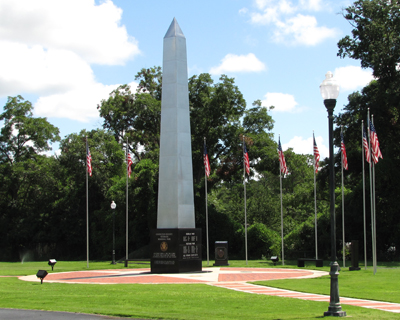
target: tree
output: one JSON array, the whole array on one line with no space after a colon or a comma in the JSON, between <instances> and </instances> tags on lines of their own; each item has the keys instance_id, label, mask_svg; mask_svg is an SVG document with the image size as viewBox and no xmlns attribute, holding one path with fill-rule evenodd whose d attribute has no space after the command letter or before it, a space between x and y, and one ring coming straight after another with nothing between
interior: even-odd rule
<instances>
[{"instance_id":1,"label":"tree","mask_svg":"<svg viewBox=\"0 0 400 320\"><path fill-rule=\"evenodd\" d=\"M57 210L53 218L54 241L59 254L67 258L84 258L86 253L86 174L86 139L87 137L92 159L93 174L88 181L89 211L90 258L104 258L104 254L111 251L112 227L111 229L112 213L110 209L110 204L113 199L108 196L109 189L113 186L117 177L125 175L124 152L111 133L99 129L88 132L83 130L78 134L74 133L67 136L60 143L61 154L58 158L60 166L60 179L62 187L62 195L57 204Z\"/></svg>"},{"instance_id":2,"label":"tree","mask_svg":"<svg viewBox=\"0 0 400 320\"><path fill-rule=\"evenodd\" d=\"M355 92L349 96L349 102L342 113L334 120L339 127L335 131L335 144L340 146L339 135L340 125L344 126L346 130L345 134L347 139L346 147L348 151L349 169L345 176L345 184L352 190L345 198L345 209L352 212L350 225L348 233L360 239L364 236L360 233L362 222L362 196L361 135L361 121L367 122L367 116L368 108L374 116L374 124L377 130L381 149L384 158L375 166L376 178L377 237L378 255L382 259L391 247L400 248L400 238L397 231L400 226L397 209L399 205L397 194L398 188L395 182L400 175L398 168L400 163L398 142L400 138L399 129L399 111L400 96L399 85L400 75L398 66L400 61L400 7L397 1L369 0L359 0L346 9L345 17L353 26L352 37L347 36L340 40L338 44L340 57L348 57L360 60L362 68L372 68L375 79L360 92ZM367 179L367 193L369 196L369 184ZM369 177L368 166L365 177ZM367 201L367 212L369 212L369 201ZM400 249L395 254L399 255ZM368 234L371 228L367 228Z\"/></svg>"},{"instance_id":3,"label":"tree","mask_svg":"<svg viewBox=\"0 0 400 320\"><path fill-rule=\"evenodd\" d=\"M51 149L49 143L59 140L59 130L48 122L45 118L33 118L33 106L29 101L25 101L20 95L16 97L9 97L0 118L4 122L0 136L0 175L2 183L0 185L0 242L3 248L3 258L18 259L18 255L29 249L43 249L45 230L48 230L48 218L52 211L53 205L58 196L57 192L58 182L53 174L52 169L56 166L55 159L46 157L40 153Z\"/></svg>"},{"instance_id":4,"label":"tree","mask_svg":"<svg viewBox=\"0 0 400 320\"><path fill-rule=\"evenodd\" d=\"M130 143L134 143L132 147L129 143L129 150L134 154L136 162L144 158L150 158L158 160L160 124L161 106L161 67L155 67L150 69L142 69L134 78L140 82L136 93L132 93L128 85L122 85L110 93L110 97L106 100L102 100L98 107L101 116L104 120L103 124L103 128L112 132L116 140L123 145L128 137Z\"/></svg>"},{"instance_id":5,"label":"tree","mask_svg":"<svg viewBox=\"0 0 400 320\"><path fill-rule=\"evenodd\" d=\"M4 107L4 111L0 116L0 121L4 119L4 124L1 129L0 146L0 159L1 163L7 163L11 165L28 159L32 159L41 152L52 150L49 144L60 140L59 130L48 122L45 118L33 118L33 105L28 101L24 101L23 97L18 96L16 97L8 97L7 103Z\"/></svg>"},{"instance_id":6,"label":"tree","mask_svg":"<svg viewBox=\"0 0 400 320\"><path fill-rule=\"evenodd\" d=\"M400 4L396 1L374 0L357 0L353 5L346 8L344 16L350 23L353 27L352 34L352 38L347 36L340 40L338 44L339 48L338 56L343 57L349 56L351 58L360 60L362 68L372 68L375 77L386 82L399 81L399 72L398 65L400 62Z\"/></svg>"}]
</instances>

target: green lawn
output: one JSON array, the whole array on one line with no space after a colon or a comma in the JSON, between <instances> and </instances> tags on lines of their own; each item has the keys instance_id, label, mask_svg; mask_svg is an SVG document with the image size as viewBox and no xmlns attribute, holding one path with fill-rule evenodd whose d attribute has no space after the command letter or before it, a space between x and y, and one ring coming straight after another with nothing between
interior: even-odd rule
<instances>
[{"instance_id":1,"label":"green lawn","mask_svg":"<svg viewBox=\"0 0 400 320\"><path fill-rule=\"evenodd\" d=\"M322 318L323 314L328 308L328 303L243 293L202 284L191 284L177 285L173 284L157 285L125 284L114 285L72 284L29 282L19 280L13 276L20 275L36 274L37 270L44 269L51 273L51 268L45 262L5 263L0 262L0 275L7 275L12 277L0 277L0 308L16 308L79 312L137 318L160 319L315 319ZM369 293L384 297L383 292L391 291L397 282L398 269L378 269L378 273L374 277L372 270L347 272L343 270L339 276L340 294L343 295L357 297L366 291L359 288L359 283L369 283ZM270 286L287 287L291 289L307 288L310 292L329 293L329 276L318 279L286 280L262 282ZM400 319L400 315L387 312L342 305L343 308L352 319ZM86 261L74 262L57 261L54 272L81 270L87 270ZM247 265L244 261L229 261L232 267L271 267L272 263L264 261L249 261ZM90 262L90 270L100 269L123 268L122 264L112 265L108 262ZM394 292L392 296L394 302L398 302L398 294ZM129 267L148 267L148 265L134 264ZM386 279L383 283L375 278ZM208 266L206 261L202 266ZM392 277L392 284L388 281Z\"/></svg>"},{"instance_id":2,"label":"green lawn","mask_svg":"<svg viewBox=\"0 0 400 320\"><path fill-rule=\"evenodd\" d=\"M375 276L372 269L355 271L349 271L348 268L344 268L340 271L339 280L339 290L340 296L347 297L354 297L364 299L377 300L398 303L400 303L400 292L399 288L400 268L379 268ZM309 292L330 295L330 276L322 276L324 277L309 279L298 279L276 280L256 282L257 284L305 292Z\"/></svg>"}]
</instances>

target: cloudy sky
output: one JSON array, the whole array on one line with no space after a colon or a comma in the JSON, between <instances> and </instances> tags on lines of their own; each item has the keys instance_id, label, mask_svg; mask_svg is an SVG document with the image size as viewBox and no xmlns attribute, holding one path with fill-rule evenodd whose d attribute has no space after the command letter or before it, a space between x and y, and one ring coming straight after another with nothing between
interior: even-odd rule
<instances>
[{"instance_id":1,"label":"cloudy sky","mask_svg":"<svg viewBox=\"0 0 400 320\"><path fill-rule=\"evenodd\" d=\"M317 0L206 0L200 1L172 0L113 0L96 1L92 0L0 0L0 105L4 106L8 96L21 95L34 104L34 116L45 117L60 129L62 136L85 129L90 130L101 126L102 122L98 115L97 104L119 85L128 83L135 87L134 76L140 69L155 66L162 66L162 54L163 38L172 20L176 18L187 40L189 76L210 72L216 82L222 73L234 78L249 107L259 98L265 107L275 106L271 113L275 122L274 132L276 141L280 137L283 149L292 148L298 153L312 153L312 135L314 130L319 150L323 157L328 156L328 137L327 114L318 88L327 71L332 71L342 87L335 112L339 113L347 101L348 94L363 88L372 78L370 70L360 69L360 62L337 57L339 39L351 33L351 25L341 16L342 9L350 5L351 1Z\"/></svg>"}]
</instances>

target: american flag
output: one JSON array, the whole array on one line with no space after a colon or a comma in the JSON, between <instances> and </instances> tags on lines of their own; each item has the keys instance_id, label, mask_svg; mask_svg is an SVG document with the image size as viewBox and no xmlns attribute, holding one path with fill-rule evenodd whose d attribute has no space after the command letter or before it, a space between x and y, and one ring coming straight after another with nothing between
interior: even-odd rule
<instances>
[{"instance_id":1,"label":"american flag","mask_svg":"<svg viewBox=\"0 0 400 320\"><path fill-rule=\"evenodd\" d=\"M132 171L131 165L133 164L131 156L131 155L128 151L127 158L127 168L128 176L130 179Z\"/></svg>"},{"instance_id":2,"label":"american flag","mask_svg":"<svg viewBox=\"0 0 400 320\"><path fill-rule=\"evenodd\" d=\"M318 165L320 158L320 156L319 152L315 139L315 138L313 135L314 141L314 154L315 170L316 174L318 171Z\"/></svg>"},{"instance_id":3,"label":"american flag","mask_svg":"<svg viewBox=\"0 0 400 320\"><path fill-rule=\"evenodd\" d=\"M345 146L344 141L343 133L341 131L341 143L342 159L342 167L346 170L348 170L348 166L346 150Z\"/></svg>"},{"instance_id":4,"label":"american flag","mask_svg":"<svg viewBox=\"0 0 400 320\"><path fill-rule=\"evenodd\" d=\"M372 158L375 164L378 163L379 157L383 159L383 158L382 154L380 150L379 143L376 131L374 126L372 122L370 122L370 134L371 152Z\"/></svg>"},{"instance_id":5,"label":"american flag","mask_svg":"<svg viewBox=\"0 0 400 320\"><path fill-rule=\"evenodd\" d=\"M250 167L249 158L245 142L244 145L244 159L245 169L248 175L250 174Z\"/></svg>"},{"instance_id":6,"label":"american flag","mask_svg":"<svg viewBox=\"0 0 400 320\"><path fill-rule=\"evenodd\" d=\"M90 151L88 145L87 147L87 172L88 172L91 177L92 175L92 159Z\"/></svg>"},{"instance_id":7,"label":"american flag","mask_svg":"<svg viewBox=\"0 0 400 320\"><path fill-rule=\"evenodd\" d=\"M205 174L206 174L208 178L210 174L210 166L209 159L207 151L206 145L204 142L204 149L203 158L205 170Z\"/></svg>"},{"instance_id":8,"label":"american flag","mask_svg":"<svg viewBox=\"0 0 400 320\"><path fill-rule=\"evenodd\" d=\"M282 150L281 143L280 144L280 139L279 137L278 150L280 165L280 169L281 173L286 174L288 174L288 170L287 168L285 159L284 154Z\"/></svg>"},{"instance_id":9,"label":"american flag","mask_svg":"<svg viewBox=\"0 0 400 320\"><path fill-rule=\"evenodd\" d=\"M364 150L365 152L366 161L369 163L370 163L370 155L368 143L367 138L366 132L364 126L363 129L363 142L362 140Z\"/></svg>"}]
</instances>

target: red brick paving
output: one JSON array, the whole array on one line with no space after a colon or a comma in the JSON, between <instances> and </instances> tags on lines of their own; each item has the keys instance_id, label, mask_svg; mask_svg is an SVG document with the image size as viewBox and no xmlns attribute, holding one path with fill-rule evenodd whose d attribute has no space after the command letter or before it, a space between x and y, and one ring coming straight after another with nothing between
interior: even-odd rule
<instances>
[{"instance_id":1,"label":"red brick paving","mask_svg":"<svg viewBox=\"0 0 400 320\"><path fill-rule=\"evenodd\" d=\"M69 279L63 279L62 278L63 282L84 283L112 284L155 284L178 283L199 283L204 281L192 280L193 279L171 278L160 276L152 275L150 276L133 276L123 277L121 276L112 278L108 278L74 279L75 278Z\"/></svg>"},{"instance_id":2,"label":"red brick paving","mask_svg":"<svg viewBox=\"0 0 400 320\"><path fill-rule=\"evenodd\" d=\"M241 281L258 281L265 280L282 279L293 278L311 275L314 273L310 272L303 272L305 271L300 272L292 271L294 272L276 273L240 273L224 274L220 274L218 278L218 282Z\"/></svg>"}]
</instances>

